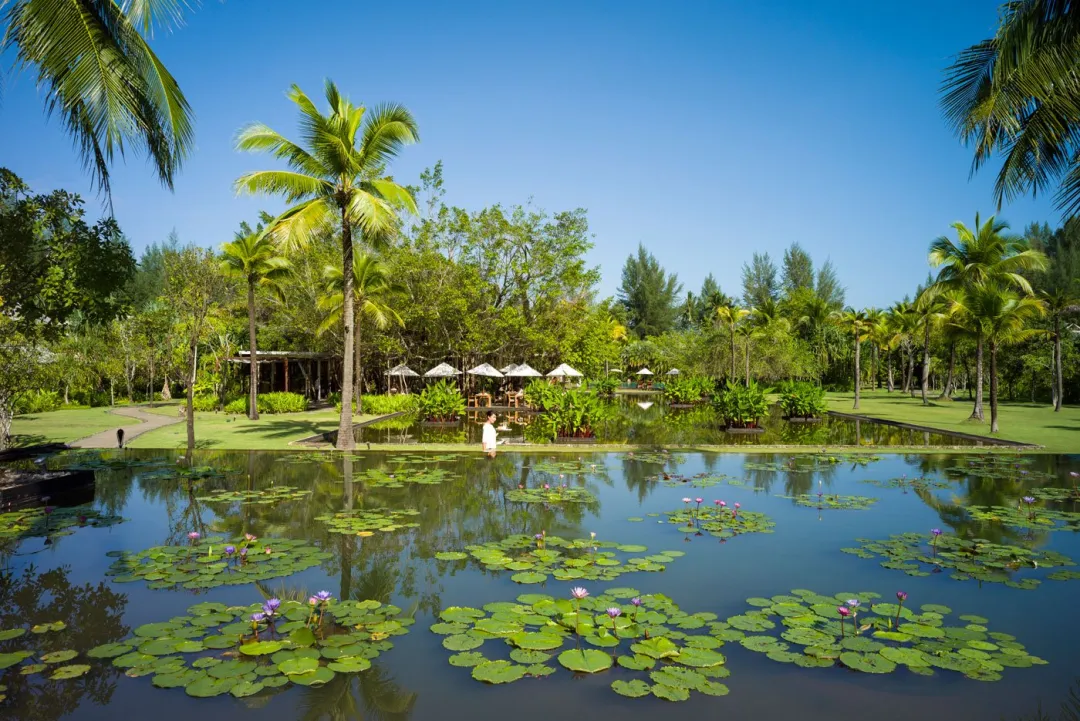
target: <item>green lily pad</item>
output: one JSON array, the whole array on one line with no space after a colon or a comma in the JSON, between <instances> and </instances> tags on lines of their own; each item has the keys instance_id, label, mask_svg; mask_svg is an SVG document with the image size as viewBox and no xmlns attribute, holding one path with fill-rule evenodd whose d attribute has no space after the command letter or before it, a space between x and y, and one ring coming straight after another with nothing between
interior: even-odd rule
<instances>
[{"instance_id":1,"label":"green lily pad","mask_svg":"<svg viewBox=\"0 0 1080 721\"><path fill-rule=\"evenodd\" d=\"M252 656L270 655L282 649L282 643L275 641L259 641L240 645L240 654Z\"/></svg>"},{"instance_id":2,"label":"green lily pad","mask_svg":"<svg viewBox=\"0 0 1080 721\"><path fill-rule=\"evenodd\" d=\"M441 643L446 649L459 652L471 650L477 648L483 644L483 639L476 636L462 634L445 637Z\"/></svg>"},{"instance_id":3,"label":"green lily pad","mask_svg":"<svg viewBox=\"0 0 1080 721\"><path fill-rule=\"evenodd\" d=\"M212 697L228 693L237 682L235 679L219 679L203 676L189 684L185 687L185 691L188 695L199 698L205 698Z\"/></svg>"},{"instance_id":4,"label":"green lily pad","mask_svg":"<svg viewBox=\"0 0 1080 721\"><path fill-rule=\"evenodd\" d=\"M304 686L320 686L332 680L336 673L328 667L324 666L320 666L314 670L305 673L293 674L288 674L289 680L296 684Z\"/></svg>"},{"instance_id":5,"label":"green lily pad","mask_svg":"<svg viewBox=\"0 0 1080 721\"><path fill-rule=\"evenodd\" d=\"M499 684L517 681L525 676L527 670L525 666L513 664L507 661L499 660L497 661L487 661L472 667L472 677L476 680L492 684Z\"/></svg>"},{"instance_id":6,"label":"green lily pad","mask_svg":"<svg viewBox=\"0 0 1080 721\"><path fill-rule=\"evenodd\" d=\"M611 686L612 690L621 695L633 698L637 698L646 696L650 694L650 685L639 679L634 679L629 681L619 680L612 682Z\"/></svg>"},{"instance_id":7,"label":"green lily pad","mask_svg":"<svg viewBox=\"0 0 1080 721\"><path fill-rule=\"evenodd\" d=\"M559 654L558 660L561 665L575 672L592 673L603 671L611 667L612 659L610 655L601 651L592 649L570 649Z\"/></svg>"},{"instance_id":8,"label":"green lily pad","mask_svg":"<svg viewBox=\"0 0 1080 721\"><path fill-rule=\"evenodd\" d=\"M896 669L896 664L884 657L879 655L859 653L852 651L845 651L840 656L840 661L846 666L854 670L869 673L888 673Z\"/></svg>"},{"instance_id":9,"label":"green lily pad","mask_svg":"<svg viewBox=\"0 0 1080 721\"><path fill-rule=\"evenodd\" d=\"M482 653L474 651L469 651L455 654L449 657L449 663L454 666L463 667L473 667L489 660Z\"/></svg>"},{"instance_id":10,"label":"green lily pad","mask_svg":"<svg viewBox=\"0 0 1080 721\"><path fill-rule=\"evenodd\" d=\"M78 652L74 650L61 650L43 654L40 656L40 660L47 664L63 663L72 659L78 655Z\"/></svg>"},{"instance_id":11,"label":"green lily pad","mask_svg":"<svg viewBox=\"0 0 1080 721\"><path fill-rule=\"evenodd\" d=\"M661 699L674 702L685 701L689 699L689 691L683 688L673 687L660 684L652 685L650 690L653 695Z\"/></svg>"}]
</instances>

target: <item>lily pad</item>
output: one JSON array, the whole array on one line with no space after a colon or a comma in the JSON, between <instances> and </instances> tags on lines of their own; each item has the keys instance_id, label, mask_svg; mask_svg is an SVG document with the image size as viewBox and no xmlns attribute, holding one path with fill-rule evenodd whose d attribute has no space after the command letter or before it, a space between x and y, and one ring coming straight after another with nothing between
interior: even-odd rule
<instances>
[{"instance_id":1,"label":"lily pad","mask_svg":"<svg viewBox=\"0 0 1080 721\"><path fill-rule=\"evenodd\" d=\"M526 667L501 660L484 662L473 667L472 676L476 680L492 684L499 684L517 681L526 675Z\"/></svg>"},{"instance_id":2,"label":"lily pad","mask_svg":"<svg viewBox=\"0 0 1080 721\"><path fill-rule=\"evenodd\" d=\"M612 690L621 695L632 698L637 698L646 696L650 694L650 685L639 679L635 679L628 681L619 679L611 683Z\"/></svg>"},{"instance_id":3,"label":"lily pad","mask_svg":"<svg viewBox=\"0 0 1080 721\"><path fill-rule=\"evenodd\" d=\"M594 673L608 669L612 664L612 659L610 655L601 651L592 649L570 649L559 654L558 659L563 666L573 671L585 673Z\"/></svg>"}]
</instances>

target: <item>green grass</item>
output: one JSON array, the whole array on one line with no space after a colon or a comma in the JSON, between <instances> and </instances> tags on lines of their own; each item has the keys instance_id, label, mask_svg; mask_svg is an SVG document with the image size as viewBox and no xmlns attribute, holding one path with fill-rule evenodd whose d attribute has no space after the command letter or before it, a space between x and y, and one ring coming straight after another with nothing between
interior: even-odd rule
<instances>
[{"instance_id":1,"label":"green grass","mask_svg":"<svg viewBox=\"0 0 1080 721\"><path fill-rule=\"evenodd\" d=\"M937 429L998 438L1040 445L1048 452L1073 453L1080 451L1080 407L1063 407L1061 412L1055 413L1049 404L1036 404L1017 402L1003 402L999 404L999 433L991 436L989 423L990 413L988 397L984 399L985 423L968 420L973 405L964 395L955 401L937 400L931 395L931 406L923 407L919 394L913 398L900 392L862 391L859 411L852 410L853 393L827 393L828 410L843 412L931 427Z\"/></svg>"},{"instance_id":2,"label":"green grass","mask_svg":"<svg viewBox=\"0 0 1080 721\"><path fill-rule=\"evenodd\" d=\"M13 445L24 446L56 442L65 443L89 436L133 421L110 414L108 407L90 408L54 411L45 413L21 415L13 419L11 431Z\"/></svg>"},{"instance_id":3,"label":"green grass","mask_svg":"<svg viewBox=\"0 0 1080 721\"><path fill-rule=\"evenodd\" d=\"M241 450L285 449L292 442L320 433L336 430L338 426L338 412L332 409L290 414L263 414L258 421L251 421L244 416L215 413L196 413L195 422L196 444L198 448ZM182 422L151 431L131 440L127 445L134 448L176 449L186 446L186 424ZM362 415L353 417L355 423L372 420L376 416ZM175 415L177 411L174 405L170 415Z\"/></svg>"}]
</instances>

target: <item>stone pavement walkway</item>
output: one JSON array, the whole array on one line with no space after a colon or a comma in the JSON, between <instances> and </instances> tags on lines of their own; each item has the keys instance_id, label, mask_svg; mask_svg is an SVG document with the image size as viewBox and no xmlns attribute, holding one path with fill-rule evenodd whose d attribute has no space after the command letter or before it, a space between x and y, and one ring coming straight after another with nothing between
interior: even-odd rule
<instances>
[{"instance_id":1,"label":"stone pavement walkway","mask_svg":"<svg viewBox=\"0 0 1080 721\"><path fill-rule=\"evenodd\" d=\"M132 439L146 432L162 427L181 422L182 418L178 416L172 417L148 412L137 406L117 407L109 411L113 414L137 420L136 424L118 426L123 428L125 445ZM116 429L111 429L71 442L69 446L79 448L117 448Z\"/></svg>"}]
</instances>

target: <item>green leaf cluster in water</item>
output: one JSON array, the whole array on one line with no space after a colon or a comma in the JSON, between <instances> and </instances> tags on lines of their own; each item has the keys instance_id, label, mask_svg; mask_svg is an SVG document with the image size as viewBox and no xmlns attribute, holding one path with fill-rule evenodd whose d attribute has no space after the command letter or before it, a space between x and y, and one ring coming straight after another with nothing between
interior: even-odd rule
<instances>
[{"instance_id":1,"label":"green leaf cluster in water","mask_svg":"<svg viewBox=\"0 0 1080 721\"><path fill-rule=\"evenodd\" d=\"M941 671L956 671L973 680L998 681L1006 668L1023 668L1046 663L1043 659L1030 655L1013 635L989 630L986 618L968 615L959 615L960 625L948 626L945 618L953 613L949 607L931 604L921 606L918 613L908 606L880 601L877 593L841 593L829 597L802 588L788 594L747 600L754 609L726 620L725 639L738 642L749 650L765 654L772 660L807 667L826 667L841 666L859 672L881 674L895 671L902 666L919 675L932 675ZM842 605L850 614L844 621L838 610ZM850 599L860 602L854 608L849 603Z\"/></svg>"},{"instance_id":2,"label":"green leaf cluster in water","mask_svg":"<svg viewBox=\"0 0 1080 721\"><path fill-rule=\"evenodd\" d=\"M1029 491L1029 495L1038 500L1056 502L1063 502L1080 503L1080 488L1076 487L1068 488L1045 487L1033 489Z\"/></svg>"},{"instance_id":3,"label":"green leaf cluster in water","mask_svg":"<svg viewBox=\"0 0 1080 721\"><path fill-rule=\"evenodd\" d=\"M0 653L0 673L17 673L22 676L41 675L50 680L60 681L72 679L82 676L91 670L91 666L80 663L68 664L79 656L79 652L72 649L57 648L52 636L67 629L65 621L43 622L32 626L17 626L0 630L0 640L7 649L22 647L17 650L10 650Z\"/></svg>"},{"instance_id":4,"label":"green leaf cluster in water","mask_svg":"<svg viewBox=\"0 0 1080 721\"><path fill-rule=\"evenodd\" d=\"M138 627L131 638L95 648L86 653L91 658L108 659L129 676L152 676L153 685L160 688L184 688L189 696L208 697L230 693L237 698L292 684L307 686L322 685L338 674L358 673L370 668L371 661L394 645L388 638L407 633L413 619L400 616L402 609L370 600L358 601L331 601L324 605L321 621L319 610L296 601L282 601L273 624L261 623L256 637L251 615L263 609L259 604L243 607L228 607L220 603L201 603L188 608L187 615Z\"/></svg>"},{"instance_id":5,"label":"green leaf cluster in water","mask_svg":"<svg viewBox=\"0 0 1080 721\"><path fill-rule=\"evenodd\" d=\"M363 482L369 485L391 488L401 488L408 484L433 485L439 484L450 478L450 472L445 469L434 467L426 467L422 468L406 466L392 470L374 469L369 469L358 475Z\"/></svg>"},{"instance_id":6,"label":"green leaf cluster in water","mask_svg":"<svg viewBox=\"0 0 1080 721\"><path fill-rule=\"evenodd\" d=\"M554 457L533 462L525 467L537 473L543 473L551 476L576 475L598 475L606 473L607 469L604 464L591 461L586 462L583 458L572 460L559 460Z\"/></svg>"},{"instance_id":7,"label":"green leaf cluster in water","mask_svg":"<svg viewBox=\"0 0 1080 721\"><path fill-rule=\"evenodd\" d=\"M1018 589L1034 589L1041 581L1030 576L1043 570L1075 565L1070 558L1054 551L1029 549L1021 546L994 543L984 539L964 539L948 533L937 537L914 533L905 533L882 540L856 539L862 546L855 548L843 548L844 552L864 558L882 557L887 559L880 564L886 568L905 571L910 576L924 576L951 570L950 578L957 580L976 580L981 582L1000 583ZM1065 580L1076 575L1067 570L1046 576L1052 580Z\"/></svg>"},{"instance_id":8,"label":"green leaf cluster in water","mask_svg":"<svg viewBox=\"0 0 1080 721\"><path fill-rule=\"evenodd\" d=\"M847 465L863 467L881 460L881 456L857 453L826 453L795 454L782 461L765 462L748 460L744 464L744 469L750 471L793 472L809 473L838 465Z\"/></svg>"},{"instance_id":9,"label":"green leaf cluster in water","mask_svg":"<svg viewBox=\"0 0 1080 721\"><path fill-rule=\"evenodd\" d=\"M198 501L249 504L277 504L282 502L305 499L310 495L310 491L284 485L282 486L273 486L262 489L215 490L205 495L196 497Z\"/></svg>"},{"instance_id":10,"label":"green leaf cluster in water","mask_svg":"<svg viewBox=\"0 0 1080 721\"><path fill-rule=\"evenodd\" d=\"M663 449L658 451L631 451L620 455L621 461L631 461L643 464L665 465L668 464L681 465L686 462L687 458L685 454L673 453Z\"/></svg>"},{"instance_id":11,"label":"green leaf cluster in water","mask_svg":"<svg viewBox=\"0 0 1080 721\"><path fill-rule=\"evenodd\" d=\"M644 555L648 550L645 546L620 544L589 539L567 540L553 535L539 540L531 536L515 535L499 541L465 547L468 554L488 570L513 572L511 580L524 584L543 583L552 577L556 580L612 580L623 574L638 571L657 572L665 570L666 564L685 554L680 551L666 551L656 554ZM435 555L441 560L463 559L465 555L457 551ZM621 561L616 552L632 555Z\"/></svg>"},{"instance_id":12,"label":"green leaf cluster in water","mask_svg":"<svg viewBox=\"0 0 1080 721\"><path fill-rule=\"evenodd\" d=\"M805 494L794 496L779 496L783 498L791 500L797 505L812 508L834 510L865 510L874 505L879 499L862 496L844 496L836 494Z\"/></svg>"},{"instance_id":13,"label":"green leaf cluster in water","mask_svg":"<svg viewBox=\"0 0 1080 721\"><path fill-rule=\"evenodd\" d=\"M954 484L950 480L927 477L910 477L904 476L885 480L871 479L862 479L860 482L882 488L900 488L905 490L922 491L951 488Z\"/></svg>"},{"instance_id":14,"label":"green leaf cluster in water","mask_svg":"<svg viewBox=\"0 0 1080 721\"><path fill-rule=\"evenodd\" d=\"M116 584L144 580L152 590L179 587L187 589L204 589L227 585L241 585L293 574L318 565L333 556L300 540L261 538L249 548L245 558L241 558L239 550L249 544L242 539L231 541L221 538L204 538L191 545L181 546L156 546L137 553L121 552L107 573ZM230 556L224 552L229 544L238 550Z\"/></svg>"},{"instance_id":15,"label":"green leaf cluster in water","mask_svg":"<svg viewBox=\"0 0 1080 721\"><path fill-rule=\"evenodd\" d=\"M691 502L686 508L675 511L667 511L668 522L680 525L680 530L686 533L707 533L720 538L728 538L747 533L772 533L776 523L767 514L743 509L737 510L728 506L722 507L716 504L704 505L699 508Z\"/></svg>"},{"instance_id":16,"label":"green leaf cluster in water","mask_svg":"<svg viewBox=\"0 0 1080 721\"><path fill-rule=\"evenodd\" d=\"M661 478L666 487L682 487L705 488L710 487L724 483L731 485L743 485L743 483L734 477L725 474L705 473L700 473L693 476L689 476L666 474L662 474Z\"/></svg>"},{"instance_id":17,"label":"green leaf cluster in water","mask_svg":"<svg viewBox=\"0 0 1080 721\"><path fill-rule=\"evenodd\" d=\"M123 517L103 514L91 508L84 507L60 508L49 507L48 512L42 507L11 511L0 514L0 541L33 537L44 537L53 538L69 535L79 528L88 527L108 527L125 521Z\"/></svg>"},{"instance_id":18,"label":"green leaf cluster in water","mask_svg":"<svg viewBox=\"0 0 1080 721\"><path fill-rule=\"evenodd\" d=\"M116 455L116 451L105 452L93 450L70 450L51 456L48 463L48 467L70 470L81 470L102 471L147 468L166 468L174 466L175 462L165 458L143 458L133 457L123 453Z\"/></svg>"},{"instance_id":19,"label":"green leaf cluster in water","mask_svg":"<svg viewBox=\"0 0 1080 721\"><path fill-rule=\"evenodd\" d=\"M534 488L519 488L508 491L506 495L507 500L512 502L553 504L562 503L575 503L594 504L597 500L594 495L584 488L565 488L560 485L546 489L542 487Z\"/></svg>"},{"instance_id":20,"label":"green leaf cluster in water","mask_svg":"<svg viewBox=\"0 0 1080 721\"><path fill-rule=\"evenodd\" d=\"M1080 531L1080 512L1064 511L1042 508L1035 504L1027 504L1020 500L1016 506L968 506L964 508L974 520L1028 530L1055 531L1061 530Z\"/></svg>"},{"instance_id":21,"label":"green leaf cluster in water","mask_svg":"<svg viewBox=\"0 0 1080 721\"><path fill-rule=\"evenodd\" d=\"M965 458L963 464L957 464L946 469L945 474L955 477L972 477L999 480L1021 480L1027 482L1044 482L1056 480L1056 474L1049 472L1039 471L1033 468L1034 458L1012 454L988 454Z\"/></svg>"},{"instance_id":22,"label":"green leaf cluster in water","mask_svg":"<svg viewBox=\"0 0 1080 721\"><path fill-rule=\"evenodd\" d=\"M715 696L727 695L728 688L717 680L728 677L724 655L718 650L725 642L715 634L726 628L713 613L686 614L670 598L659 594L642 596L633 588L612 588L599 595L577 600L530 593L519 596L516 602L494 602L481 608L447 607L430 630L444 636L443 646L454 653L448 660L452 666L469 667L473 678L492 685L555 674L559 667L579 674L609 673L613 678L611 689L626 697L652 696L671 701L686 701L692 692ZM619 615L613 619L607 610L619 608Z\"/></svg>"},{"instance_id":23,"label":"green leaf cluster in water","mask_svg":"<svg viewBox=\"0 0 1080 721\"><path fill-rule=\"evenodd\" d=\"M353 535L370 536L377 532L389 533L404 529L419 527L419 523L408 520L421 512L415 509L400 509L357 510L345 511L317 516L316 520L327 524L329 532Z\"/></svg>"}]
</instances>

